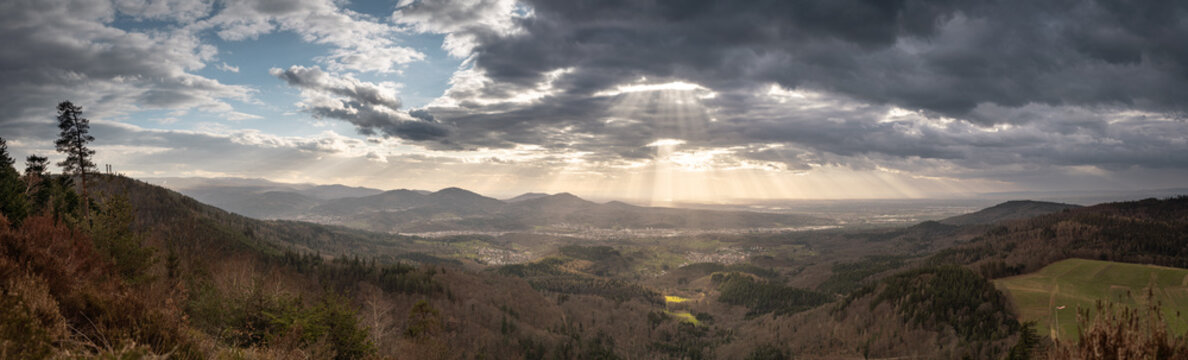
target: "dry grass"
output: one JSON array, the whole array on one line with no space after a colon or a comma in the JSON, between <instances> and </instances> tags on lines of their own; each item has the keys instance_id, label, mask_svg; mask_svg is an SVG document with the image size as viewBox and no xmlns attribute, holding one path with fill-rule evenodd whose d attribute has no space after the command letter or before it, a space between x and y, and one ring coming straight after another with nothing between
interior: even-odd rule
<instances>
[{"instance_id":1,"label":"dry grass","mask_svg":"<svg viewBox=\"0 0 1188 360\"><path fill-rule=\"evenodd\" d=\"M1104 360L1127 359L1176 360L1188 360L1188 340L1183 336L1177 337L1169 333L1157 301L1148 301L1149 305L1142 310L1098 302L1096 316L1091 318L1088 309L1078 310L1079 342L1065 341L1058 342L1048 351L1047 358L1055 360L1074 359ZM1148 300L1154 297L1152 292L1148 291Z\"/></svg>"}]
</instances>

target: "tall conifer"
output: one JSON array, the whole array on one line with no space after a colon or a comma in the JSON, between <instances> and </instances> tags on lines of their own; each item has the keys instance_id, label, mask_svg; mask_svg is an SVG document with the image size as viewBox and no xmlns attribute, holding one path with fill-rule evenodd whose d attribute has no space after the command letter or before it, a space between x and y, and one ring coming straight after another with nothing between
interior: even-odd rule
<instances>
[{"instance_id":1,"label":"tall conifer","mask_svg":"<svg viewBox=\"0 0 1188 360\"><path fill-rule=\"evenodd\" d=\"M96 167L92 160L95 151L87 147L88 143L94 141L94 137L89 135L89 120L82 117L82 108L75 105L68 101L64 101L58 105L58 126L61 131L60 136L56 143L56 151L66 154L67 158L57 164L63 168L63 172L68 175L72 174L80 178L83 202L83 214L84 218L88 217L90 204L87 189L87 174L94 171Z\"/></svg>"},{"instance_id":2,"label":"tall conifer","mask_svg":"<svg viewBox=\"0 0 1188 360\"><path fill-rule=\"evenodd\" d=\"M13 224L19 224L27 214L26 200L24 196L23 185L19 174L14 166L14 161L8 153L6 141L0 137L0 212Z\"/></svg>"}]
</instances>

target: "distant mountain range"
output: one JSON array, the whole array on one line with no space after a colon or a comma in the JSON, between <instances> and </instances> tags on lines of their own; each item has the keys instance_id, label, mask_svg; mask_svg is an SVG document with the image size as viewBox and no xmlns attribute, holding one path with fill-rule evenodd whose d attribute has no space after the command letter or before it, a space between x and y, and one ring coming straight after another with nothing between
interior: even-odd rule
<instances>
[{"instance_id":1,"label":"distant mountain range","mask_svg":"<svg viewBox=\"0 0 1188 360\"><path fill-rule=\"evenodd\" d=\"M344 198L369 196L383 193L383 190L361 187L353 187L342 185L327 185L282 183L261 179L227 178L192 178L168 177L166 178L145 178L145 182L166 187L205 203L246 216L261 219L293 219L328 200Z\"/></svg>"},{"instance_id":2,"label":"distant mountain range","mask_svg":"<svg viewBox=\"0 0 1188 360\"><path fill-rule=\"evenodd\" d=\"M288 184L252 179L210 179L158 178L147 181L170 187L181 193L220 208L254 218L302 220L341 225L373 231L394 232L479 231L524 231L541 227L638 229L649 228L717 229L770 228L833 225L836 221L819 217L791 214L642 207L616 201L598 204L567 193L552 194L528 193L506 200L499 200L459 188L447 188L434 192L404 189L387 191L337 185Z\"/></svg>"},{"instance_id":3,"label":"distant mountain range","mask_svg":"<svg viewBox=\"0 0 1188 360\"><path fill-rule=\"evenodd\" d=\"M261 219L303 220L383 232L498 231L526 231L545 227L578 229L582 228L623 229L727 229L768 228L834 225L836 220L804 215L740 211L645 207L614 201L603 203L592 202L568 193L549 194L529 192L503 201L459 188L448 188L433 192L422 190L401 189L386 191L370 188L339 185L291 184L258 179L221 178L151 178L147 182L166 186L200 201L238 214ZM979 225L1032 217L1080 207L1072 204L1021 200L1007 202L972 213L943 219L938 222L945 225Z\"/></svg>"},{"instance_id":4,"label":"distant mountain range","mask_svg":"<svg viewBox=\"0 0 1188 360\"><path fill-rule=\"evenodd\" d=\"M362 209L373 210L366 205L374 203L373 199L387 196L390 192L369 197L334 200L335 210L354 208L356 212L328 222L348 225L375 231L424 232L459 230L481 231L486 230L506 231L515 230L528 230L540 227L603 228L622 228L631 229L654 228L711 229L792 227L835 224L833 220L802 215L644 207L619 202L595 203L568 193L524 196L502 201L457 188L451 188L416 197L404 192L399 201L386 202L387 208L370 211L357 211ZM328 214L320 207L314 209L313 214ZM342 206L353 202L360 206Z\"/></svg>"}]
</instances>

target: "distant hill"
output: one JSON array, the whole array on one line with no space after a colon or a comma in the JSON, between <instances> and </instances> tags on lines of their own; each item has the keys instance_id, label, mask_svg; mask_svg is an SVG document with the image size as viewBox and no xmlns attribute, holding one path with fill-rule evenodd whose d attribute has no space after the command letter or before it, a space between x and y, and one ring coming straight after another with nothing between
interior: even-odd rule
<instances>
[{"instance_id":1,"label":"distant hill","mask_svg":"<svg viewBox=\"0 0 1188 360\"><path fill-rule=\"evenodd\" d=\"M941 223L951 225L968 225L991 224L1003 221L1028 218L1080 207L1079 205L1036 201L1020 200L1002 203L973 213L951 217L938 221Z\"/></svg>"},{"instance_id":2,"label":"distant hill","mask_svg":"<svg viewBox=\"0 0 1188 360\"><path fill-rule=\"evenodd\" d=\"M200 193L204 195L218 191L237 192L248 191L259 193L273 191L287 191L296 192L309 197L322 200L350 197L359 197L377 194L384 191L378 189L363 187L355 187L337 184L325 185L302 183L282 183L261 179L233 178L165 177L163 178L146 178L141 180L147 183L165 187L184 194L191 193Z\"/></svg>"},{"instance_id":3,"label":"distant hill","mask_svg":"<svg viewBox=\"0 0 1188 360\"><path fill-rule=\"evenodd\" d=\"M234 212L246 216L261 219L285 218L295 216L318 204L319 200L297 192L285 191L268 191L260 193L246 193L238 197L228 197L218 202L220 208L235 209Z\"/></svg>"},{"instance_id":4,"label":"distant hill","mask_svg":"<svg viewBox=\"0 0 1188 360\"><path fill-rule=\"evenodd\" d=\"M940 251L929 260L933 263L953 263L971 266L980 270L983 275L994 278L1032 272L1057 261L1070 258L1079 258L1150 264L1182 268L1188 268L1188 216L1188 196L1160 200L1155 199L1094 205L1043 215L1020 221L1004 223L988 231L969 243Z\"/></svg>"},{"instance_id":5,"label":"distant hill","mask_svg":"<svg viewBox=\"0 0 1188 360\"><path fill-rule=\"evenodd\" d=\"M528 192L509 199L505 199L504 201L510 203L534 199L542 197L549 196L549 194L543 193Z\"/></svg>"},{"instance_id":6,"label":"distant hill","mask_svg":"<svg viewBox=\"0 0 1188 360\"><path fill-rule=\"evenodd\" d=\"M294 184L274 182L262 179L226 178L148 178L145 182L166 187L200 201L228 211L259 219L288 219L295 218L326 201L335 199L375 195L384 192L377 189L339 185Z\"/></svg>"},{"instance_id":7,"label":"distant hill","mask_svg":"<svg viewBox=\"0 0 1188 360\"><path fill-rule=\"evenodd\" d=\"M680 228L705 229L775 227L790 227L814 225L830 225L836 223L832 220L802 215L762 213L755 212L702 210L635 206L619 202L612 202L601 204L588 201L568 193L563 193L514 203L506 207L505 212L523 219L528 224L543 225L563 223L604 228L620 227L629 228Z\"/></svg>"},{"instance_id":8,"label":"distant hill","mask_svg":"<svg viewBox=\"0 0 1188 360\"><path fill-rule=\"evenodd\" d=\"M168 187L204 203L238 214L258 219L298 220L349 226L358 229L385 232L480 231L524 231L539 227L640 228L676 229L767 228L830 225L837 223L832 220L801 215L760 213L756 212L642 207L614 201L603 204L588 201L569 193L547 194L530 192L503 201L453 186L433 192L411 189L383 190L335 185L287 184L258 179L226 178L156 178L146 181Z\"/></svg>"},{"instance_id":9,"label":"distant hill","mask_svg":"<svg viewBox=\"0 0 1188 360\"><path fill-rule=\"evenodd\" d=\"M293 221L260 220L228 212L159 186L129 178L116 176L103 176L94 182L93 191L100 194L126 194L137 213L138 229L152 236L171 239L180 247L195 247L195 251L219 251L240 248L250 248L265 254L276 255L288 250L342 254L377 255L405 252L406 244L393 235L370 233L344 227ZM254 200L269 199L278 203L304 203L312 199L289 192L262 192ZM265 208L269 204L259 204Z\"/></svg>"},{"instance_id":10,"label":"distant hill","mask_svg":"<svg viewBox=\"0 0 1188 360\"><path fill-rule=\"evenodd\" d=\"M352 197L329 200L311 209L311 214L326 215L346 215L366 212L404 210L427 205L430 201L426 194L408 189L398 189L362 197Z\"/></svg>"},{"instance_id":11,"label":"distant hill","mask_svg":"<svg viewBox=\"0 0 1188 360\"><path fill-rule=\"evenodd\" d=\"M461 188L451 187L426 195L430 207L466 212L483 212L495 210L507 204L502 201L481 195Z\"/></svg>"}]
</instances>

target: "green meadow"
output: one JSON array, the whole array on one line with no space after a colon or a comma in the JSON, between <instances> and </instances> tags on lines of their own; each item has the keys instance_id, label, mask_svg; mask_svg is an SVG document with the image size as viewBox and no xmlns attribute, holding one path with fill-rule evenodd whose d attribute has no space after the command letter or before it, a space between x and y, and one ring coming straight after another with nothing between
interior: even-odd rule
<instances>
[{"instance_id":1,"label":"green meadow","mask_svg":"<svg viewBox=\"0 0 1188 360\"><path fill-rule=\"evenodd\" d=\"M1077 340L1077 309L1088 309L1095 312L1097 300L1102 300L1135 308L1147 305L1147 288L1153 288L1153 300L1161 304L1165 322L1174 334L1184 334L1188 329L1188 269L1081 259L1069 259L1051 264L1034 273L995 280L996 286L1010 297L1020 316L1020 321L1036 321L1037 333L1068 340Z\"/></svg>"}]
</instances>

